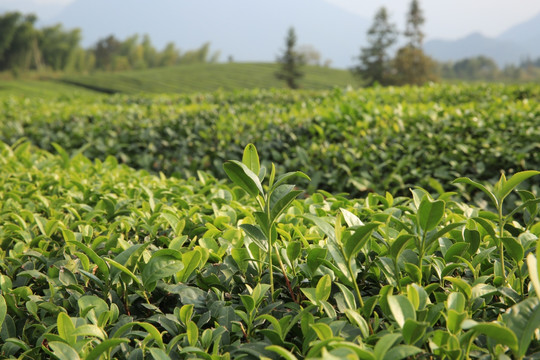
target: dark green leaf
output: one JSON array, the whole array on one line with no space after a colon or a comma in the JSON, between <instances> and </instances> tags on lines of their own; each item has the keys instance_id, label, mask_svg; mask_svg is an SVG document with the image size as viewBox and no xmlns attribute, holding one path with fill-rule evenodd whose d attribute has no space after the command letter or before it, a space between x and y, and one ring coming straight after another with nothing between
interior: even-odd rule
<instances>
[{"instance_id":1,"label":"dark green leaf","mask_svg":"<svg viewBox=\"0 0 540 360\"><path fill-rule=\"evenodd\" d=\"M398 360L407 358L415 355L423 351L419 348L411 345L398 345L388 350L388 351L384 357L383 360Z\"/></svg>"},{"instance_id":2,"label":"dark green leaf","mask_svg":"<svg viewBox=\"0 0 540 360\"><path fill-rule=\"evenodd\" d=\"M536 297L531 297L513 306L504 314L502 316L503 321L510 330L514 333L518 340L518 353L519 357L523 357L527 351L536 329L540 328L540 300Z\"/></svg>"},{"instance_id":3,"label":"dark green leaf","mask_svg":"<svg viewBox=\"0 0 540 360\"><path fill-rule=\"evenodd\" d=\"M262 231L260 227L256 225L246 224L241 224L240 226L257 245L260 248L264 251L268 251L268 240L264 233Z\"/></svg>"},{"instance_id":4,"label":"dark green leaf","mask_svg":"<svg viewBox=\"0 0 540 360\"><path fill-rule=\"evenodd\" d=\"M487 322L481 323L471 320L465 320L462 324L462 329L471 329L487 336L491 338L500 344L508 346L510 349L516 353L518 352L518 341L515 333L511 330L496 323L489 323Z\"/></svg>"},{"instance_id":5,"label":"dark green leaf","mask_svg":"<svg viewBox=\"0 0 540 360\"><path fill-rule=\"evenodd\" d=\"M148 263L146 264L142 273L142 281L146 288L152 288L151 284L156 282L156 281L175 274L184 268L181 252L167 248L168 252L159 252L154 253Z\"/></svg>"},{"instance_id":6,"label":"dark green leaf","mask_svg":"<svg viewBox=\"0 0 540 360\"><path fill-rule=\"evenodd\" d=\"M435 228L439 224L443 217L445 209L445 205L444 201L440 200L432 201L425 197L420 204L419 209L418 207L417 217L420 228L425 231L429 231Z\"/></svg>"},{"instance_id":7,"label":"dark green leaf","mask_svg":"<svg viewBox=\"0 0 540 360\"><path fill-rule=\"evenodd\" d=\"M479 189L489 196L495 207L498 208L499 206L499 202L496 197L495 194L488 190L485 186L466 177L461 177L453 181L454 185L456 183L462 183L466 184L471 185Z\"/></svg>"},{"instance_id":8,"label":"dark green leaf","mask_svg":"<svg viewBox=\"0 0 540 360\"><path fill-rule=\"evenodd\" d=\"M419 341L423 336L429 323L419 322L412 319L407 319L404 324L402 331L402 335L406 343L410 345L415 343Z\"/></svg>"},{"instance_id":9,"label":"dark green leaf","mask_svg":"<svg viewBox=\"0 0 540 360\"><path fill-rule=\"evenodd\" d=\"M276 220L279 215L288 208L291 203L295 200L298 195L303 192L299 190L294 190L296 191L291 191L286 193L282 195L280 194L272 193L271 197L275 202L270 209L271 213L270 218L271 222ZM286 184L281 186L287 186ZM279 190L282 187L278 187ZM276 197L278 199L276 202Z\"/></svg>"},{"instance_id":10,"label":"dark green leaf","mask_svg":"<svg viewBox=\"0 0 540 360\"><path fill-rule=\"evenodd\" d=\"M250 170L247 166L240 162L234 160L230 160L223 165L225 171L231 180L237 185L243 189L249 194L253 197L264 194L260 181L257 175Z\"/></svg>"},{"instance_id":11,"label":"dark green leaf","mask_svg":"<svg viewBox=\"0 0 540 360\"><path fill-rule=\"evenodd\" d=\"M517 263L523 260L524 256L524 249L520 242L516 239L512 237L502 237L501 240L505 247L508 253L516 263Z\"/></svg>"},{"instance_id":12,"label":"dark green leaf","mask_svg":"<svg viewBox=\"0 0 540 360\"><path fill-rule=\"evenodd\" d=\"M378 227L378 224L374 223L370 223L363 226L359 226L354 228L354 233L349 237L344 245L344 255L349 259L354 258L363 247L369 239L370 236L374 229Z\"/></svg>"}]
</instances>

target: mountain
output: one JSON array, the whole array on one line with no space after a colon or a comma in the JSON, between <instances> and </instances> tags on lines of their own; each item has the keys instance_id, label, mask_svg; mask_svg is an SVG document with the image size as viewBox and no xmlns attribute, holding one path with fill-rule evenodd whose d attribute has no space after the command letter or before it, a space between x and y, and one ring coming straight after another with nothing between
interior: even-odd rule
<instances>
[{"instance_id":1,"label":"mountain","mask_svg":"<svg viewBox=\"0 0 540 360\"><path fill-rule=\"evenodd\" d=\"M505 31L496 38L487 37L479 33L472 34L460 39L454 40L442 40L434 39L426 42L424 48L425 52L436 60L443 61L454 61L468 57L483 55L493 58L497 62L500 67L511 63L516 64L525 58L529 57L534 59L540 57L540 13L527 21L516 25Z\"/></svg>"},{"instance_id":2,"label":"mountain","mask_svg":"<svg viewBox=\"0 0 540 360\"><path fill-rule=\"evenodd\" d=\"M501 66L512 63L516 63L529 51L526 47L511 41L507 41L499 39L490 38L478 33L474 33L470 35L454 41L448 40L433 40L426 42L424 49L426 53L435 59L441 61L456 61L465 58L483 55L493 59Z\"/></svg>"},{"instance_id":3,"label":"mountain","mask_svg":"<svg viewBox=\"0 0 540 360\"><path fill-rule=\"evenodd\" d=\"M284 47L284 40L287 30L291 26L295 27L299 45L311 45L321 53L322 60L331 59L333 67L347 67L353 64L353 57L358 55L360 47L365 40L365 34L370 21L321 0L280 0L264 1L242 0L229 1L215 0L182 1L172 0L76 0L49 22L53 23L60 22L68 29L78 27L82 29L84 46L91 46L98 40L112 34L121 39L134 34L149 34L155 47L162 48L168 42L172 41L182 50L194 49L209 41L211 45L211 50L220 50L223 61L230 55L236 61L274 61Z\"/></svg>"},{"instance_id":4,"label":"mountain","mask_svg":"<svg viewBox=\"0 0 540 360\"><path fill-rule=\"evenodd\" d=\"M525 22L512 27L501 34L498 39L507 41L511 41L532 50L531 56L536 57L540 56L540 13L535 16L529 20Z\"/></svg>"}]
</instances>

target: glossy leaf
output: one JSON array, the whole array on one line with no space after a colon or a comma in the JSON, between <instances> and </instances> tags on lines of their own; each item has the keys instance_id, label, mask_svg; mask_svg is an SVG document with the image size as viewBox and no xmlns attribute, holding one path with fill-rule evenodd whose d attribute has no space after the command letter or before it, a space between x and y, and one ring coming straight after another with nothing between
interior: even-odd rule
<instances>
[{"instance_id":1,"label":"glossy leaf","mask_svg":"<svg viewBox=\"0 0 540 360\"><path fill-rule=\"evenodd\" d=\"M516 353L518 352L518 341L515 333L511 330L496 323L479 323L473 320L465 320L462 324L462 328L468 330L473 330L477 332L485 335L491 338L500 344L508 346L510 349Z\"/></svg>"},{"instance_id":2,"label":"glossy leaf","mask_svg":"<svg viewBox=\"0 0 540 360\"><path fill-rule=\"evenodd\" d=\"M511 191L515 189L518 185L527 179L533 176L540 174L540 171L527 170L529 171L524 171L516 173L509 179L507 180L501 188L496 194L496 196L501 203Z\"/></svg>"},{"instance_id":3,"label":"glossy leaf","mask_svg":"<svg viewBox=\"0 0 540 360\"><path fill-rule=\"evenodd\" d=\"M48 345L53 352L56 357L61 360L76 360L80 359L79 355L74 348L67 344L62 342L54 341L50 341L52 342L48 342Z\"/></svg>"},{"instance_id":4,"label":"glossy leaf","mask_svg":"<svg viewBox=\"0 0 540 360\"><path fill-rule=\"evenodd\" d=\"M496 208L500 207L499 206L499 202L497 198L494 193L488 190L485 186L466 177L461 177L453 181L453 183L462 183L474 186L486 194L490 199L493 203Z\"/></svg>"},{"instance_id":5,"label":"glossy leaf","mask_svg":"<svg viewBox=\"0 0 540 360\"><path fill-rule=\"evenodd\" d=\"M404 328L403 327L406 321L410 319L412 320L416 320L416 312L412 304L406 296L400 295L389 295L388 298L388 304L394 318L400 327Z\"/></svg>"},{"instance_id":6,"label":"glossy leaf","mask_svg":"<svg viewBox=\"0 0 540 360\"><path fill-rule=\"evenodd\" d=\"M525 355L536 330L540 328L540 302L536 296L532 298L529 298L511 307L502 317L504 323L515 335L518 340L517 353L520 358Z\"/></svg>"},{"instance_id":7,"label":"glossy leaf","mask_svg":"<svg viewBox=\"0 0 540 360\"><path fill-rule=\"evenodd\" d=\"M420 228L425 231L429 231L435 228L439 224L443 217L445 209L445 205L444 201L438 200L432 201L425 197L420 204L417 214L417 218Z\"/></svg>"},{"instance_id":8,"label":"glossy leaf","mask_svg":"<svg viewBox=\"0 0 540 360\"><path fill-rule=\"evenodd\" d=\"M2 325L6 316L7 312L7 305L5 300L3 296L1 294L0 296L0 330L2 327Z\"/></svg>"},{"instance_id":9,"label":"glossy leaf","mask_svg":"<svg viewBox=\"0 0 540 360\"><path fill-rule=\"evenodd\" d=\"M316 298L319 301L326 301L330 296L331 292L332 282L330 276L331 275L325 275L318 281L315 292Z\"/></svg>"},{"instance_id":10,"label":"glossy leaf","mask_svg":"<svg viewBox=\"0 0 540 360\"><path fill-rule=\"evenodd\" d=\"M146 264L142 273L142 282L147 287L156 281L175 274L184 268L184 264L182 260L182 254L176 250L168 249L168 251L159 253L158 252L154 253L148 263Z\"/></svg>"},{"instance_id":11,"label":"glossy leaf","mask_svg":"<svg viewBox=\"0 0 540 360\"><path fill-rule=\"evenodd\" d=\"M356 256L360 250L364 247L374 229L378 227L378 224L374 223L370 223L363 226L355 227L354 229L354 233L349 237L344 245L344 252L345 256L349 259Z\"/></svg>"},{"instance_id":12,"label":"glossy leaf","mask_svg":"<svg viewBox=\"0 0 540 360\"><path fill-rule=\"evenodd\" d=\"M512 237L504 237L500 239L504 245L506 250L513 260L517 263L522 261L524 257L524 249L520 242L514 238Z\"/></svg>"},{"instance_id":13,"label":"glossy leaf","mask_svg":"<svg viewBox=\"0 0 540 360\"><path fill-rule=\"evenodd\" d=\"M254 144L250 143L245 148L243 153L242 162L245 165L255 174L259 174L260 170L260 162L257 150Z\"/></svg>"},{"instance_id":14,"label":"glossy leaf","mask_svg":"<svg viewBox=\"0 0 540 360\"><path fill-rule=\"evenodd\" d=\"M244 164L235 160L230 160L223 165L225 171L233 183L234 183L240 187L253 197L255 197L260 194L264 194L261 183L257 175Z\"/></svg>"}]
</instances>

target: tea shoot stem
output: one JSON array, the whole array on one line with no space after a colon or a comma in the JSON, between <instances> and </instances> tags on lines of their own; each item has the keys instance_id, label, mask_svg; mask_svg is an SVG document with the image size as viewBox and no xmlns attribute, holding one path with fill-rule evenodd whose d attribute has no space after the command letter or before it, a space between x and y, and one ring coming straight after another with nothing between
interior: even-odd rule
<instances>
[{"instance_id":1,"label":"tea shoot stem","mask_svg":"<svg viewBox=\"0 0 540 360\"><path fill-rule=\"evenodd\" d=\"M506 275L505 271L504 254L504 246L502 240L504 236L504 224L502 212L502 204L499 204L498 208L499 218L499 248L500 254L501 268L503 281L503 285L506 284Z\"/></svg>"},{"instance_id":2,"label":"tea shoot stem","mask_svg":"<svg viewBox=\"0 0 540 360\"><path fill-rule=\"evenodd\" d=\"M352 267L351 260L349 260L348 265L348 269L351 276L351 279L353 283L358 299L360 307L363 308L364 306L364 304L359 287L353 272Z\"/></svg>"}]
</instances>

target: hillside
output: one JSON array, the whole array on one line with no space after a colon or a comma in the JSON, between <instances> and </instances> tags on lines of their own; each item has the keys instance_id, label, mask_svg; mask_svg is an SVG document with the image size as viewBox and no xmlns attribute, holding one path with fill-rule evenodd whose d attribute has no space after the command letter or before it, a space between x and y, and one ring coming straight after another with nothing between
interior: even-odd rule
<instances>
[{"instance_id":1,"label":"hillside","mask_svg":"<svg viewBox=\"0 0 540 360\"><path fill-rule=\"evenodd\" d=\"M0 95L10 95L30 97L53 98L60 96L85 95L96 94L96 92L89 89L78 86L51 80L28 79L8 80L1 79L0 84Z\"/></svg>"},{"instance_id":2,"label":"hillside","mask_svg":"<svg viewBox=\"0 0 540 360\"><path fill-rule=\"evenodd\" d=\"M230 63L228 64L195 64L145 70L122 72L118 73L102 72L89 75L71 75L63 77L61 81L70 84L107 93L138 93L142 92L157 93L181 93L214 91L219 89L230 90L261 88L282 88L286 85L274 77L274 73L278 69L278 65L269 63ZM302 88L315 90L322 89L328 89L337 86L355 85L356 81L349 71L321 67L309 66L304 68L305 76L300 82Z\"/></svg>"}]
</instances>

